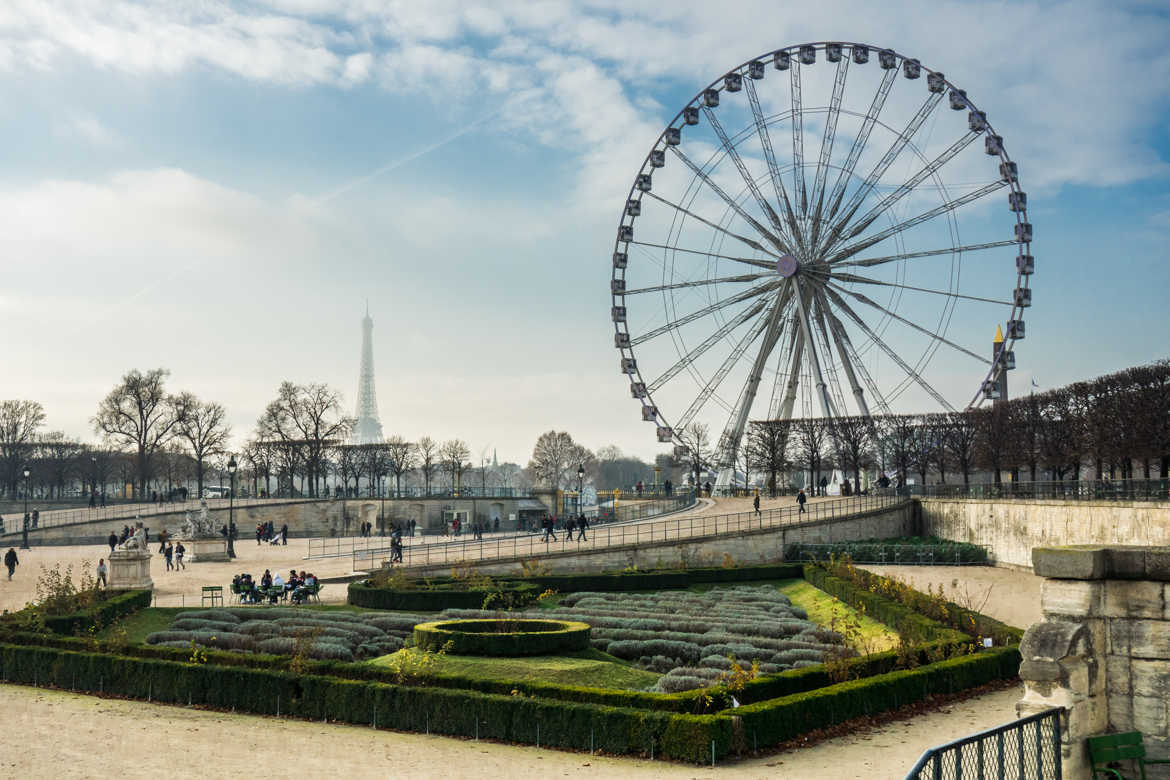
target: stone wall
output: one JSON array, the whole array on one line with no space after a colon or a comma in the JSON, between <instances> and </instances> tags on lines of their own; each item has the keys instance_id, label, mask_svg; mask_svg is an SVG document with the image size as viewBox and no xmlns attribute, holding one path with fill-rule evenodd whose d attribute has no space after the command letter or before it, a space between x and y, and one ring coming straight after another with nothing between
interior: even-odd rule
<instances>
[{"instance_id":1,"label":"stone wall","mask_svg":"<svg viewBox=\"0 0 1170 780\"><path fill-rule=\"evenodd\" d=\"M824 543L875 538L889 538L916 534L913 505L906 503L849 517L814 521L773 528L751 530L731 535L715 535L677 540L646 542L578 551L552 552L540 555L540 560L551 574L623 570L632 566L640 569L715 566L724 565L726 555L739 565L770 563L782 560L784 546L795 542ZM497 559L475 565L478 572L494 575L515 575L521 572L520 563L532 556L513 559ZM450 576L451 565L436 564L431 566L411 566L406 571L410 576L425 577Z\"/></svg>"},{"instance_id":2,"label":"stone wall","mask_svg":"<svg viewBox=\"0 0 1170 780\"><path fill-rule=\"evenodd\" d=\"M1085 544L1154 545L1170 545L1170 502L956 499L924 498L920 500L924 533L952 540L969 542L987 546L999 565L1016 568L1031 569L1033 547Z\"/></svg>"},{"instance_id":3,"label":"stone wall","mask_svg":"<svg viewBox=\"0 0 1170 780\"><path fill-rule=\"evenodd\" d=\"M1170 547L1087 546L1036 548L1033 555L1034 571L1045 578L1042 594L1043 621L1029 628L1021 644L1024 696L1017 707L1022 717L1057 705L1068 708L1064 733L1065 778L1090 778L1084 741L1087 736L1113 732L1140 731L1150 757L1170 759ZM1149 779L1170 778L1170 765L1150 770Z\"/></svg>"}]
</instances>

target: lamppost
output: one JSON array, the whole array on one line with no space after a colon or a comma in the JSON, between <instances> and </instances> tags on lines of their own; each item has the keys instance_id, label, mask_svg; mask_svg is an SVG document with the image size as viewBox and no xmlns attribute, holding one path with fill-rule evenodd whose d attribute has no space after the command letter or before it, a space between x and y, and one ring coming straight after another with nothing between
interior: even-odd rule
<instances>
[{"instance_id":1,"label":"lamppost","mask_svg":"<svg viewBox=\"0 0 1170 780\"><path fill-rule=\"evenodd\" d=\"M230 559L235 559L234 540L233 538L235 529L234 522L234 506L235 478L238 465L233 455L230 455L227 467L230 477L229 506L229 521L227 531L227 551Z\"/></svg>"},{"instance_id":2,"label":"lamppost","mask_svg":"<svg viewBox=\"0 0 1170 780\"><path fill-rule=\"evenodd\" d=\"M31 471L29 467L25 465L22 473L25 480L24 503L24 512L22 528L22 540L21 549L26 550L30 549L28 539L29 516L28 507L28 498L30 490L30 481Z\"/></svg>"},{"instance_id":3,"label":"lamppost","mask_svg":"<svg viewBox=\"0 0 1170 780\"><path fill-rule=\"evenodd\" d=\"M92 472L93 476L91 484L92 492L92 498L96 501L97 490L96 489L96 484L98 468L97 463L97 458L91 455Z\"/></svg>"},{"instance_id":4,"label":"lamppost","mask_svg":"<svg viewBox=\"0 0 1170 780\"><path fill-rule=\"evenodd\" d=\"M380 536L385 538L386 534L385 503L386 485L388 482L389 471L383 473L382 477L384 481L384 485L381 494L381 510L379 519L380 521Z\"/></svg>"},{"instance_id":5,"label":"lamppost","mask_svg":"<svg viewBox=\"0 0 1170 780\"><path fill-rule=\"evenodd\" d=\"M580 464L577 473L579 485L577 501L578 516L583 515L583 508L582 510L583 502L582 500L583 496L583 482L585 474L585 471L582 464Z\"/></svg>"}]
</instances>

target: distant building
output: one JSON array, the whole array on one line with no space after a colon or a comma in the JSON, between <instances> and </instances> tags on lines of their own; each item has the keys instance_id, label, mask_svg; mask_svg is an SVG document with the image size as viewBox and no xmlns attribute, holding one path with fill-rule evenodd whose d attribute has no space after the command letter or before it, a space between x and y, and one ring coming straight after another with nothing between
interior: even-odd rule
<instances>
[{"instance_id":1,"label":"distant building","mask_svg":"<svg viewBox=\"0 0 1170 780\"><path fill-rule=\"evenodd\" d=\"M372 340L373 321L369 315L368 306L362 321L362 346L360 372L356 411L357 422L353 432L352 440L354 444L374 444L383 442L383 431L379 416L376 397Z\"/></svg>"}]
</instances>

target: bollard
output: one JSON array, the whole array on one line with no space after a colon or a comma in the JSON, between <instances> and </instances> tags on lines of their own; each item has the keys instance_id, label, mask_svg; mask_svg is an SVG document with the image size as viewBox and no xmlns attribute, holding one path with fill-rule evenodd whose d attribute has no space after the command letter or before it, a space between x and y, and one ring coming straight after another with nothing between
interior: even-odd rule
<instances>
[{"instance_id":1,"label":"bollard","mask_svg":"<svg viewBox=\"0 0 1170 780\"><path fill-rule=\"evenodd\" d=\"M426 715L426 733L429 737L429 711Z\"/></svg>"},{"instance_id":2,"label":"bollard","mask_svg":"<svg viewBox=\"0 0 1170 780\"><path fill-rule=\"evenodd\" d=\"M152 680L148 681L148 703L150 703L152 698Z\"/></svg>"},{"instance_id":3,"label":"bollard","mask_svg":"<svg viewBox=\"0 0 1170 780\"><path fill-rule=\"evenodd\" d=\"M276 703L276 717L279 718L280 716L280 696L278 695Z\"/></svg>"},{"instance_id":4,"label":"bollard","mask_svg":"<svg viewBox=\"0 0 1170 780\"><path fill-rule=\"evenodd\" d=\"M372 728L377 729L377 706L375 703L373 717Z\"/></svg>"},{"instance_id":5,"label":"bollard","mask_svg":"<svg viewBox=\"0 0 1170 780\"><path fill-rule=\"evenodd\" d=\"M540 737L540 725L537 721L536 728L536 747L539 748L540 744L539 735Z\"/></svg>"},{"instance_id":6,"label":"bollard","mask_svg":"<svg viewBox=\"0 0 1170 780\"><path fill-rule=\"evenodd\" d=\"M594 751L594 731L595 730L591 729L590 740L590 754L593 755Z\"/></svg>"},{"instance_id":7,"label":"bollard","mask_svg":"<svg viewBox=\"0 0 1170 780\"><path fill-rule=\"evenodd\" d=\"M712 740L711 747L712 763L712 767L716 766L715 765L715 742L716 741Z\"/></svg>"}]
</instances>

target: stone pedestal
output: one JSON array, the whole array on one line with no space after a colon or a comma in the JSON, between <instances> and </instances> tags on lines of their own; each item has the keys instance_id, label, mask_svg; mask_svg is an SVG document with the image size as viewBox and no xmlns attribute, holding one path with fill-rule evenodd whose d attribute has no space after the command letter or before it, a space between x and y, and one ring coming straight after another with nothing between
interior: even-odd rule
<instances>
[{"instance_id":1,"label":"stone pedestal","mask_svg":"<svg viewBox=\"0 0 1170 780\"><path fill-rule=\"evenodd\" d=\"M227 550L227 539L222 537L211 537L198 539L184 540L183 544L186 549L184 561L192 563L211 562L226 562L230 560Z\"/></svg>"},{"instance_id":2,"label":"stone pedestal","mask_svg":"<svg viewBox=\"0 0 1170 780\"><path fill-rule=\"evenodd\" d=\"M109 571L108 590L153 590L153 581L150 574L151 553L146 550L135 549L129 550L119 549L109 553Z\"/></svg>"}]
</instances>

